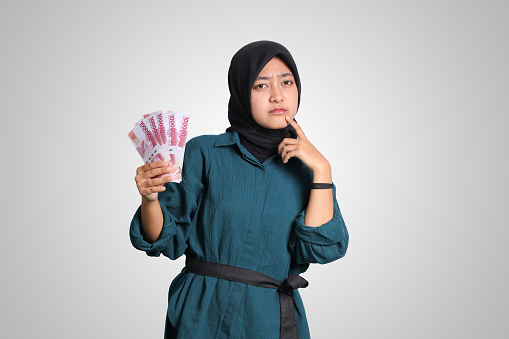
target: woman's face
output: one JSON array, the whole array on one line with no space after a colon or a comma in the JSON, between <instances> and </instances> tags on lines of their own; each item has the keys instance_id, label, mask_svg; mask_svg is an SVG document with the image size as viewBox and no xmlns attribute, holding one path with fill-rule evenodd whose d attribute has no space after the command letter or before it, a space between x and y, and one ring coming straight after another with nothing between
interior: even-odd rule
<instances>
[{"instance_id":1,"label":"woman's face","mask_svg":"<svg viewBox=\"0 0 509 339\"><path fill-rule=\"evenodd\" d=\"M280 129L286 127L288 124L285 119L285 115L293 119L296 113L298 105L298 91L293 74L284 62L275 56L265 66L259 74L253 85L251 92L251 110L254 118L257 123L262 126L269 129Z\"/></svg>"}]
</instances>

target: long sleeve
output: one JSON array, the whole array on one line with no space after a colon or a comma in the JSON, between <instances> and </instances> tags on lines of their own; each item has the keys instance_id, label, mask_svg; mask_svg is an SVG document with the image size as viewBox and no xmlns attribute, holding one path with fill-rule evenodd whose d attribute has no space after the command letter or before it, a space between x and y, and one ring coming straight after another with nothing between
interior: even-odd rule
<instances>
[{"instance_id":1,"label":"long sleeve","mask_svg":"<svg viewBox=\"0 0 509 339\"><path fill-rule=\"evenodd\" d=\"M348 232L339 208L336 198L336 188L334 185L333 190L334 214L332 219L323 225L317 227L313 227L304 225L305 216L306 210L302 211L297 217L295 221L295 226L289 241L289 249L295 262L299 264L314 263L325 264L341 258L346 254L349 238Z\"/></svg>"},{"instance_id":2,"label":"long sleeve","mask_svg":"<svg viewBox=\"0 0 509 339\"><path fill-rule=\"evenodd\" d=\"M192 219L196 211L204 186L204 166L203 155L196 142L192 139L186 145L186 149L183 166L182 181L179 183L169 183L165 184L166 188L164 192L159 193L159 200L164 220L162 231L158 240L152 243L146 240L143 234L141 226L141 205L137 210L132 220L130 227L130 236L131 242L135 248L144 251L150 256L159 256L161 253L171 259L176 259L184 253L187 247L187 241L191 232L193 223Z\"/></svg>"}]
</instances>

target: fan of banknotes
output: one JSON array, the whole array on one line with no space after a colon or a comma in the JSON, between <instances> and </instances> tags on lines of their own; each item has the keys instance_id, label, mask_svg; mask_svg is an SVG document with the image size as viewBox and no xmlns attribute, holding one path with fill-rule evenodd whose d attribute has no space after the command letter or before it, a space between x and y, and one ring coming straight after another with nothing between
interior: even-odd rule
<instances>
[{"instance_id":1,"label":"fan of banknotes","mask_svg":"<svg viewBox=\"0 0 509 339\"><path fill-rule=\"evenodd\" d=\"M145 114L135 125L128 135L133 144L145 163L156 161L167 161L171 169L170 174L173 182L181 182L182 167L189 120L189 115L179 113L171 111L159 111L149 114Z\"/></svg>"}]
</instances>

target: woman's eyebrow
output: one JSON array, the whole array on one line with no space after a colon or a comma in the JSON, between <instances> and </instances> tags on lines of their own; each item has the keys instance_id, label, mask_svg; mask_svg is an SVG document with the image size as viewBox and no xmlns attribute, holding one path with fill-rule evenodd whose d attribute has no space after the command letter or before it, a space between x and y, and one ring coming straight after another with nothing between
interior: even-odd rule
<instances>
[{"instance_id":1,"label":"woman's eyebrow","mask_svg":"<svg viewBox=\"0 0 509 339\"><path fill-rule=\"evenodd\" d=\"M282 74L278 74L278 78L288 77L289 76L293 76L293 74L291 73L280 73ZM273 78L270 76L258 76L256 80L268 80Z\"/></svg>"}]
</instances>

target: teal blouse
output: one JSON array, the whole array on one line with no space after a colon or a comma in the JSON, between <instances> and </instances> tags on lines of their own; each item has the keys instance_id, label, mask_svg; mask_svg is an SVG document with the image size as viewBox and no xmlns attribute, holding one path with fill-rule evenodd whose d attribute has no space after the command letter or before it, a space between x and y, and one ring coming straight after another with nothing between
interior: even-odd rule
<instances>
[{"instance_id":1,"label":"teal blouse","mask_svg":"<svg viewBox=\"0 0 509 339\"><path fill-rule=\"evenodd\" d=\"M181 183L167 183L165 192L159 193L159 199L164 218L164 225L159 239L152 243L146 240L141 231L140 208L134 216L130 228L130 236L133 246L151 256L163 255L175 260L184 254L203 260L251 269L282 281L291 274L299 274L306 271L310 263L328 263L344 256L347 249L349 236L338 205L334 186L334 216L330 221L318 227L304 226L304 218L309 196L312 173L298 158L291 158L287 164L283 163L280 156L276 155L261 163L242 146L237 132L229 132L219 135L200 136L187 141ZM170 286L167 316L177 331L179 338L279 338L280 324L280 304L277 290L258 287L216 278L198 275L189 272L184 268ZM304 307L298 290L294 290L295 313L298 326L299 338L310 338Z\"/></svg>"}]
</instances>

